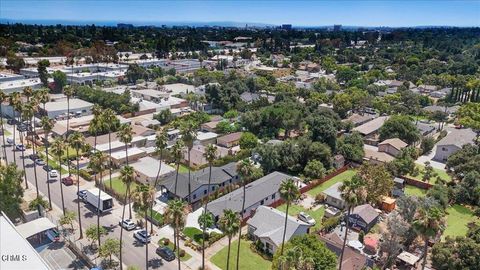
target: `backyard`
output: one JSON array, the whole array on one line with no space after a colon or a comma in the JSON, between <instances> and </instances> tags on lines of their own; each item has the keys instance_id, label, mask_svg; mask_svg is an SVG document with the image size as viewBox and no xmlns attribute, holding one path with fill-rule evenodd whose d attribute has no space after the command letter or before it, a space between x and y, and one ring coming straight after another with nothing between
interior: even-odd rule
<instances>
[{"instance_id":1,"label":"backyard","mask_svg":"<svg viewBox=\"0 0 480 270\"><path fill-rule=\"evenodd\" d=\"M240 264L238 269L242 270L261 269L271 269L271 262L263 258L258 254L251 250L250 247L251 241L241 240L240 249ZM227 269L226 265L228 249L228 245L218 252L211 258L211 262L221 269ZM231 242L231 245L229 269L235 269L236 264L238 240Z\"/></svg>"},{"instance_id":2,"label":"backyard","mask_svg":"<svg viewBox=\"0 0 480 270\"><path fill-rule=\"evenodd\" d=\"M120 194L125 194L126 190L126 185L122 182L120 178L116 177L117 178L112 178L112 182L111 185L113 189L117 194L122 195ZM130 188L131 188L131 191L135 190L135 189L138 184L135 182L133 182ZM110 187L110 180L105 180L104 183L105 186Z\"/></svg>"},{"instance_id":3,"label":"backyard","mask_svg":"<svg viewBox=\"0 0 480 270\"><path fill-rule=\"evenodd\" d=\"M307 193L313 197L325 190L331 186L339 182L342 182L348 179L350 179L355 175L356 171L352 169L350 169L332 178L324 183L323 183L308 191Z\"/></svg>"},{"instance_id":4,"label":"backyard","mask_svg":"<svg viewBox=\"0 0 480 270\"><path fill-rule=\"evenodd\" d=\"M311 210L305 209L302 205L292 204L289 208L289 215L295 217L301 212L304 212L310 215L316 222L315 226L313 226L311 230L312 232L321 228L322 222L323 217L325 212L325 208L324 207L320 207L316 210ZM286 212L286 204L283 204L277 208L279 210L283 212Z\"/></svg>"},{"instance_id":5,"label":"backyard","mask_svg":"<svg viewBox=\"0 0 480 270\"><path fill-rule=\"evenodd\" d=\"M466 207L458 204L453 205L447 208L447 216L446 220L447 224L445 231L443 233L443 237L450 236L454 237L459 236L465 236L468 229L467 225L472 222L477 222L475 223L480 224L480 219L474 216L473 211Z\"/></svg>"},{"instance_id":6,"label":"backyard","mask_svg":"<svg viewBox=\"0 0 480 270\"><path fill-rule=\"evenodd\" d=\"M436 176L431 178L429 182L430 184L434 185L437 181L437 179L435 178L439 177L447 182L449 182L452 180L451 176L446 173L446 171L435 168L433 168L433 170L436 174ZM407 177L415 179L420 181L424 181L422 179L424 175L424 172L425 166L418 164L416 164L416 166L419 170L419 174L415 176L413 176L410 174L407 175Z\"/></svg>"},{"instance_id":7,"label":"backyard","mask_svg":"<svg viewBox=\"0 0 480 270\"><path fill-rule=\"evenodd\" d=\"M427 190L423 189L410 185L406 185L405 190L405 194L408 195L413 196L422 197L426 196Z\"/></svg>"}]
</instances>

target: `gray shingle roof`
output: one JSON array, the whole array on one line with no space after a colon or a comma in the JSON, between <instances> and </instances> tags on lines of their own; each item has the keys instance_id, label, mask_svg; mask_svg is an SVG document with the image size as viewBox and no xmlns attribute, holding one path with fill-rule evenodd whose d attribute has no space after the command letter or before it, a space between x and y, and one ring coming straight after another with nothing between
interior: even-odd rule
<instances>
[{"instance_id":1,"label":"gray shingle roof","mask_svg":"<svg viewBox=\"0 0 480 270\"><path fill-rule=\"evenodd\" d=\"M343 200L342 196L341 198L341 193L339 189L343 184L342 182L337 182L339 183L336 183L330 187L323 191L324 194L328 196L332 197L336 199Z\"/></svg>"},{"instance_id":2,"label":"gray shingle roof","mask_svg":"<svg viewBox=\"0 0 480 270\"><path fill-rule=\"evenodd\" d=\"M448 145L454 145L460 148L464 145L466 144L473 143L476 136L476 133L470 129L454 129L449 133L437 143L437 146Z\"/></svg>"},{"instance_id":3,"label":"gray shingle roof","mask_svg":"<svg viewBox=\"0 0 480 270\"><path fill-rule=\"evenodd\" d=\"M374 219L378 217L379 214L378 213L370 204L363 204L365 205L360 205L355 207L352 212L352 214L356 214L360 216L367 224L371 223Z\"/></svg>"},{"instance_id":4,"label":"gray shingle roof","mask_svg":"<svg viewBox=\"0 0 480 270\"><path fill-rule=\"evenodd\" d=\"M232 162L220 167L212 167L211 185L216 185L224 182L237 176L236 163ZM209 174L209 168L207 167L201 170L192 172L191 177L191 190L192 192L199 188L200 186L208 184ZM180 173L178 176L177 192L176 195L182 198L186 198L188 195L188 173ZM163 185L169 192L174 193L175 188L175 183L176 173L173 173L161 181L161 185Z\"/></svg>"},{"instance_id":5,"label":"gray shingle roof","mask_svg":"<svg viewBox=\"0 0 480 270\"><path fill-rule=\"evenodd\" d=\"M248 184L246 188L246 196L245 209L273 194L277 192L280 185L283 181L292 177L288 175L280 172L273 172L255 181ZM230 193L223 196L209 203L208 210L215 216L220 216L223 212L224 209L231 209L239 214L242 208L243 192L243 188L239 188Z\"/></svg>"},{"instance_id":6,"label":"gray shingle roof","mask_svg":"<svg viewBox=\"0 0 480 270\"><path fill-rule=\"evenodd\" d=\"M247 221L247 224L256 228L254 234L258 237L264 238L268 238L274 243L278 246L282 243L282 239L283 235L285 218L285 213L271 207L261 206L257 208L255 215ZM288 216L286 233L285 237L285 241L289 240L301 226L309 226L308 224L295 218L291 216Z\"/></svg>"}]
</instances>

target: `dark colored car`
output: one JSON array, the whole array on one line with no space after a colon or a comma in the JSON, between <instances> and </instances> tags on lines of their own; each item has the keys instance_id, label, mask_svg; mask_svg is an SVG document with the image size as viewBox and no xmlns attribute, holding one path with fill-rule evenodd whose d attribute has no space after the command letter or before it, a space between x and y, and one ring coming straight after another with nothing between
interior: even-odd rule
<instances>
[{"instance_id":1,"label":"dark colored car","mask_svg":"<svg viewBox=\"0 0 480 270\"><path fill-rule=\"evenodd\" d=\"M71 176L67 176L67 177L62 178L62 180L61 180L64 185L66 186L70 186L74 184L73 178Z\"/></svg>"},{"instance_id":2,"label":"dark colored car","mask_svg":"<svg viewBox=\"0 0 480 270\"><path fill-rule=\"evenodd\" d=\"M48 172L54 169L53 168L53 167L49 165L45 165L44 167L43 165L43 169Z\"/></svg>"},{"instance_id":3,"label":"dark colored car","mask_svg":"<svg viewBox=\"0 0 480 270\"><path fill-rule=\"evenodd\" d=\"M17 151L22 151L22 152L26 150L25 146L22 144L18 144L15 146Z\"/></svg>"},{"instance_id":4,"label":"dark colored car","mask_svg":"<svg viewBox=\"0 0 480 270\"><path fill-rule=\"evenodd\" d=\"M163 246L165 247L159 247L156 249L156 253L165 260L168 261L172 261L176 259L175 254L169 247Z\"/></svg>"},{"instance_id":5,"label":"dark colored car","mask_svg":"<svg viewBox=\"0 0 480 270\"><path fill-rule=\"evenodd\" d=\"M40 157L36 154L31 154L30 153L29 158L34 161Z\"/></svg>"}]
</instances>

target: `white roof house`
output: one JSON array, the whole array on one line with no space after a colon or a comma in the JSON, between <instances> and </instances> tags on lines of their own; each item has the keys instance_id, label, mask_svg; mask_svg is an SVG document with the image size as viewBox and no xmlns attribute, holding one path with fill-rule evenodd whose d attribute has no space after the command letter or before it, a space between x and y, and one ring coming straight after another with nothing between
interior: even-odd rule
<instances>
[{"instance_id":1,"label":"white roof house","mask_svg":"<svg viewBox=\"0 0 480 270\"><path fill-rule=\"evenodd\" d=\"M173 84L168 84L161 86L162 90L172 95L185 94L192 92L194 92L195 88L193 85L189 85L181 83L177 83Z\"/></svg>"},{"instance_id":2,"label":"white roof house","mask_svg":"<svg viewBox=\"0 0 480 270\"><path fill-rule=\"evenodd\" d=\"M143 183L149 183L153 184L158 174L160 178L175 172L175 169L162 161L160 166L160 161L154 158L148 156L141 158L136 162L131 164L135 171L137 175L137 180Z\"/></svg>"},{"instance_id":3,"label":"white roof house","mask_svg":"<svg viewBox=\"0 0 480 270\"><path fill-rule=\"evenodd\" d=\"M39 78L27 79L19 78L21 79L2 81L4 82L0 82L0 89L7 94L15 92L21 92L26 87L30 87L33 89L37 89L42 87L42 83Z\"/></svg>"},{"instance_id":4,"label":"white roof house","mask_svg":"<svg viewBox=\"0 0 480 270\"><path fill-rule=\"evenodd\" d=\"M67 100L61 100L50 102L45 103L45 113L47 113L48 117L52 118L56 118L58 116L65 115L66 117L68 111L68 105L70 110L70 113L79 113L82 115L87 115L91 114L91 110L93 106L93 104L89 102L80 99L74 98L70 100L69 105ZM44 108L39 108L42 110Z\"/></svg>"},{"instance_id":5,"label":"white roof house","mask_svg":"<svg viewBox=\"0 0 480 270\"><path fill-rule=\"evenodd\" d=\"M22 270L25 269L46 270L50 269L48 265L14 225L2 212L0 218L0 225L1 231L0 244L2 256L8 256L8 254L25 256L26 260L0 260L0 269Z\"/></svg>"}]
</instances>

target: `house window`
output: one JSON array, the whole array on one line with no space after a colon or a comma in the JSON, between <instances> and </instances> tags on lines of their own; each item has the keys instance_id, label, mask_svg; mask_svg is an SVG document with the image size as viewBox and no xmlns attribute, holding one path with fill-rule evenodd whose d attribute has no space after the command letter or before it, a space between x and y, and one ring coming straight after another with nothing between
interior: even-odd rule
<instances>
[{"instance_id":1,"label":"house window","mask_svg":"<svg viewBox=\"0 0 480 270\"><path fill-rule=\"evenodd\" d=\"M265 204L264 203L264 200L261 200L261 205Z\"/></svg>"},{"instance_id":2,"label":"house window","mask_svg":"<svg viewBox=\"0 0 480 270\"><path fill-rule=\"evenodd\" d=\"M204 195L207 194L207 190L204 190Z\"/></svg>"},{"instance_id":3,"label":"house window","mask_svg":"<svg viewBox=\"0 0 480 270\"><path fill-rule=\"evenodd\" d=\"M442 147L442 151L448 151L448 149L444 147Z\"/></svg>"},{"instance_id":4,"label":"house window","mask_svg":"<svg viewBox=\"0 0 480 270\"><path fill-rule=\"evenodd\" d=\"M271 196L272 200L275 199L276 194L274 194Z\"/></svg>"},{"instance_id":5,"label":"house window","mask_svg":"<svg viewBox=\"0 0 480 270\"><path fill-rule=\"evenodd\" d=\"M212 186L212 191L216 190L215 189L215 186Z\"/></svg>"},{"instance_id":6,"label":"house window","mask_svg":"<svg viewBox=\"0 0 480 270\"><path fill-rule=\"evenodd\" d=\"M193 196L193 199L197 199L195 198L197 197L195 193Z\"/></svg>"}]
</instances>

